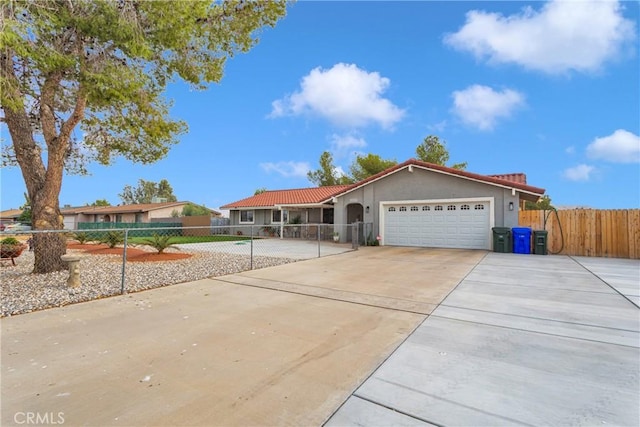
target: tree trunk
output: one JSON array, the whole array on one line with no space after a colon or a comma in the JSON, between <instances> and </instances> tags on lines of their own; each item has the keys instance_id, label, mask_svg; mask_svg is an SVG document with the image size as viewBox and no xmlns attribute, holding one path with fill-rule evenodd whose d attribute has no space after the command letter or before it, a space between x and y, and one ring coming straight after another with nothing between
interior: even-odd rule
<instances>
[{"instance_id":1,"label":"tree trunk","mask_svg":"<svg viewBox=\"0 0 640 427\"><path fill-rule=\"evenodd\" d=\"M12 101L9 105L2 105L5 115L5 121L11 137L17 161L21 169L31 205L32 215L32 225L34 230L59 230L63 229L59 208L59 197L64 167L64 159L69 141L68 133L55 137L55 124L47 117L43 118L43 127L47 128L44 132L48 150L47 155L48 168L45 168L42 158L41 148L35 142L30 121L24 105L23 97L19 90L13 70L13 63L11 55L3 55L0 61L0 75L8 80L9 84L3 87L8 91L4 96ZM47 273L66 269L66 265L60 258L66 251L65 240L62 233L34 233L34 273ZM53 114L49 106L54 104L50 101L45 106L45 114L49 116Z\"/></svg>"},{"instance_id":2,"label":"tree trunk","mask_svg":"<svg viewBox=\"0 0 640 427\"><path fill-rule=\"evenodd\" d=\"M66 263L61 260L61 256L66 253L66 238L64 234L60 232L47 232L43 233L34 233L33 239L35 260L33 273L46 273L63 270L67 268ZM30 196L32 212L32 224L35 230L59 230L63 229L58 203L58 193L53 194L47 190L48 185L46 185L34 195Z\"/></svg>"}]
</instances>

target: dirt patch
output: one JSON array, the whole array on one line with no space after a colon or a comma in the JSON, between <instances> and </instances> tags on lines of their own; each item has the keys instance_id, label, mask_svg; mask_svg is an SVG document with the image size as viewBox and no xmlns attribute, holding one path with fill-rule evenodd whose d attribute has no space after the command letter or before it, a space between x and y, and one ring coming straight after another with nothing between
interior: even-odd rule
<instances>
[{"instance_id":1,"label":"dirt patch","mask_svg":"<svg viewBox=\"0 0 640 427\"><path fill-rule=\"evenodd\" d=\"M127 261L134 262L149 262L172 261L180 260L189 258L193 255L186 253L178 253L172 252L159 254L155 252L148 252L140 249L132 248L127 248ZM80 250L91 255L117 255L122 256L124 248L119 247L113 248L109 248L108 245L100 244L67 244L68 249Z\"/></svg>"}]
</instances>

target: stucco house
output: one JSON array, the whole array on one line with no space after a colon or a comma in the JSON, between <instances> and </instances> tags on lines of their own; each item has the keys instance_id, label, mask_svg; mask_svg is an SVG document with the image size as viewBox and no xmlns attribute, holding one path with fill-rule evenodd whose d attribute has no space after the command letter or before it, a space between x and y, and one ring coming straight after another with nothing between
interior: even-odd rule
<instances>
[{"instance_id":1,"label":"stucco house","mask_svg":"<svg viewBox=\"0 0 640 427\"><path fill-rule=\"evenodd\" d=\"M346 242L351 238L351 228L342 226L358 221L370 224L373 236L380 236L380 245L458 248L492 249L492 226L514 227L518 225L518 209L525 200L536 202L544 193L544 189L528 185L524 174L482 175L411 159L352 185L273 191L269 191L225 205L221 209L228 209L232 226L250 226L288 223L297 216L302 223L323 223L341 227L341 241Z\"/></svg>"},{"instance_id":2,"label":"stucco house","mask_svg":"<svg viewBox=\"0 0 640 427\"><path fill-rule=\"evenodd\" d=\"M0 224L9 224L17 221L17 218L22 214L23 210L21 209L10 209L8 210L4 210L0 212Z\"/></svg>"},{"instance_id":3,"label":"stucco house","mask_svg":"<svg viewBox=\"0 0 640 427\"><path fill-rule=\"evenodd\" d=\"M165 219L173 217L176 213L180 214L185 206L192 202L183 201L181 202L169 202L112 206L98 206L66 207L61 209L65 229L76 229L79 222L115 222L138 223L148 223L158 219ZM220 217L221 213L210 209L212 217Z\"/></svg>"}]
</instances>

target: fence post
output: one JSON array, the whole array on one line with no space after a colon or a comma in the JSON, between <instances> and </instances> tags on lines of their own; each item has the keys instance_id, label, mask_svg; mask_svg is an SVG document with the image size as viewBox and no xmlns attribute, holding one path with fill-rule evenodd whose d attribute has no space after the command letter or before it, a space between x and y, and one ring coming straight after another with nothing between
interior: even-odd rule
<instances>
[{"instance_id":1,"label":"fence post","mask_svg":"<svg viewBox=\"0 0 640 427\"><path fill-rule=\"evenodd\" d=\"M324 225L321 224L318 224L317 229L317 233L318 251L318 258L322 257L321 256L321 244L320 235L321 237L320 227Z\"/></svg>"},{"instance_id":2,"label":"fence post","mask_svg":"<svg viewBox=\"0 0 640 427\"><path fill-rule=\"evenodd\" d=\"M357 250L359 246L359 224L361 224L357 221L352 224L352 249Z\"/></svg>"},{"instance_id":3,"label":"fence post","mask_svg":"<svg viewBox=\"0 0 640 427\"><path fill-rule=\"evenodd\" d=\"M250 228L250 270L253 270L253 246L254 240L253 236L254 232L254 227L253 224Z\"/></svg>"},{"instance_id":4,"label":"fence post","mask_svg":"<svg viewBox=\"0 0 640 427\"><path fill-rule=\"evenodd\" d=\"M128 233L128 229L125 229L124 241L123 256L122 266L121 285L121 294L125 294L125 287L126 265L127 253Z\"/></svg>"}]
</instances>

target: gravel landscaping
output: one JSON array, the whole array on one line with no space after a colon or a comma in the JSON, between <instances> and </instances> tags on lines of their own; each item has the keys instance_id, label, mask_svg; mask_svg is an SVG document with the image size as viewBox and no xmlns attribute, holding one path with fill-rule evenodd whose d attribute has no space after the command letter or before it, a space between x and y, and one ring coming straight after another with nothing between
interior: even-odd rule
<instances>
[{"instance_id":1,"label":"gravel landscaping","mask_svg":"<svg viewBox=\"0 0 640 427\"><path fill-rule=\"evenodd\" d=\"M10 262L3 262L0 268L1 298L1 308L0 317L9 316L117 295L121 294L122 257L117 255L87 255L82 252L68 251L80 255L81 286L74 289L67 287L68 272L64 271L46 274L31 274L33 267L33 253L25 251L16 261L17 266L12 266ZM250 269L250 257L245 255L205 252L191 252L193 256L183 260L163 262L127 262L126 268L125 292L130 293L190 281L236 273ZM297 261L293 259L261 256L254 256L253 263L254 269L284 264Z\"/></svg>"}]
</instances>

